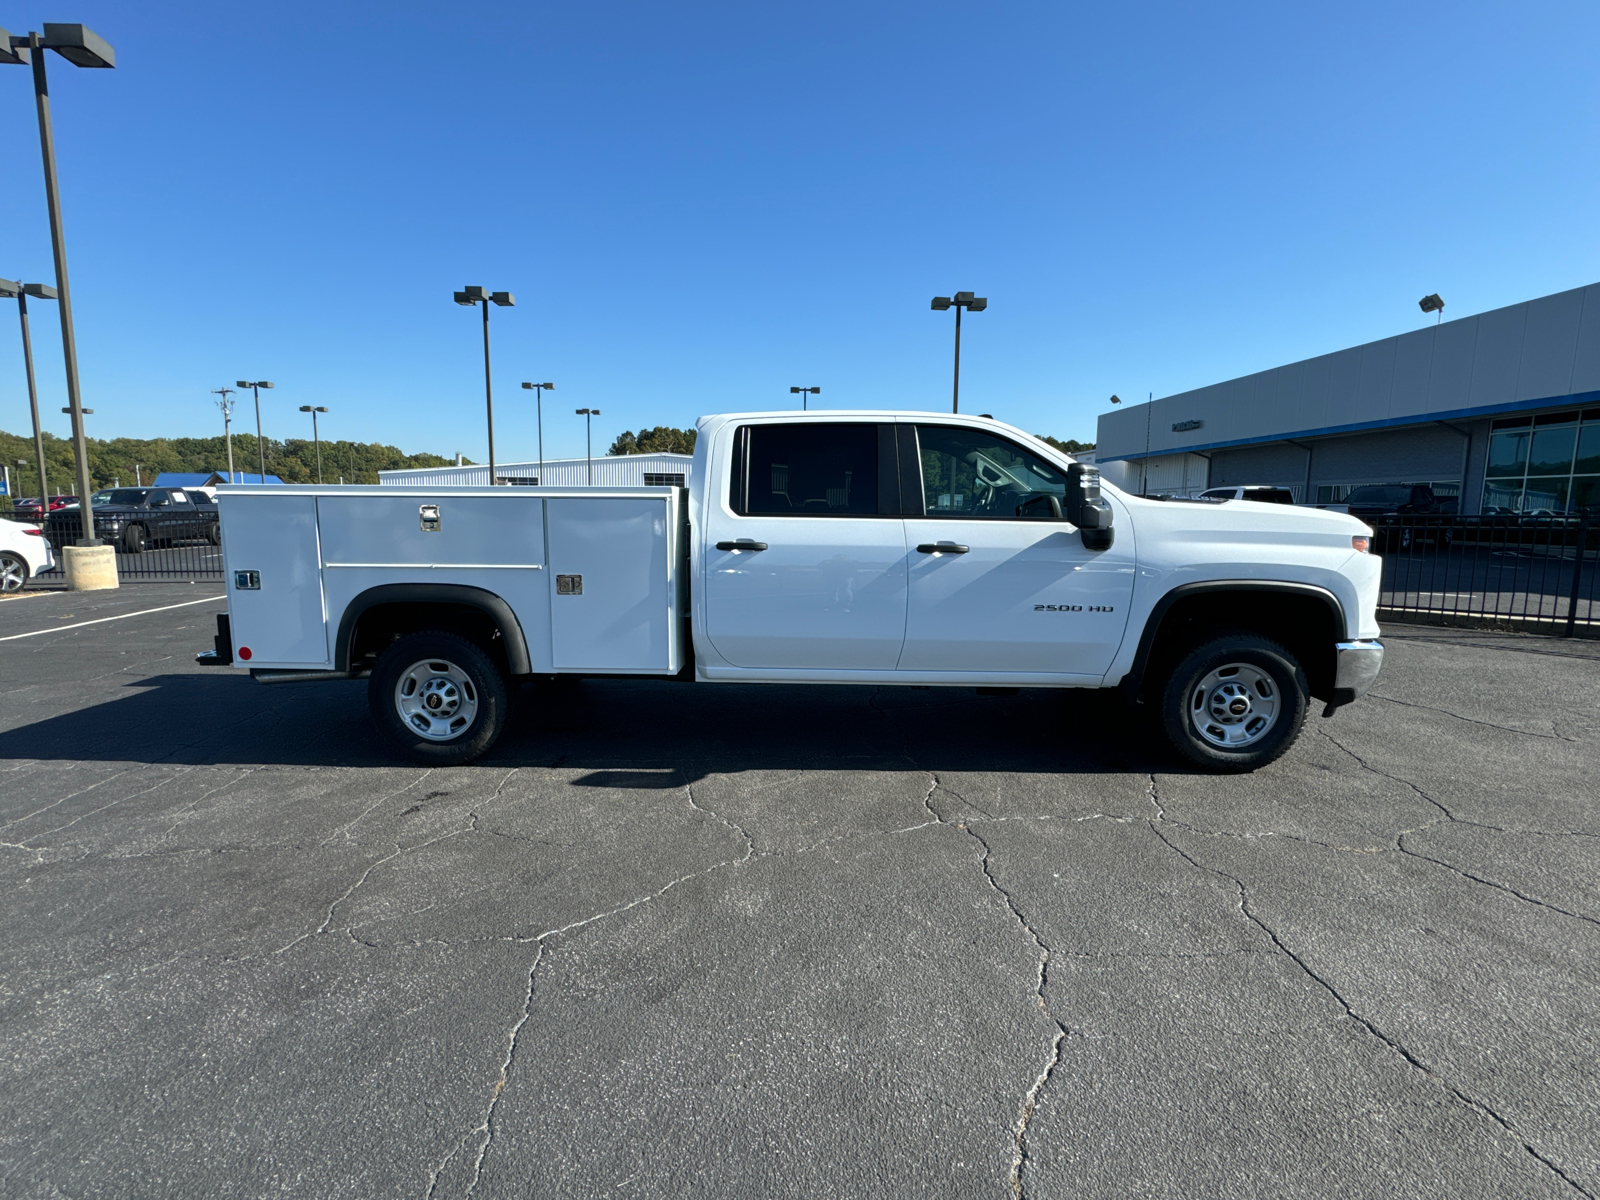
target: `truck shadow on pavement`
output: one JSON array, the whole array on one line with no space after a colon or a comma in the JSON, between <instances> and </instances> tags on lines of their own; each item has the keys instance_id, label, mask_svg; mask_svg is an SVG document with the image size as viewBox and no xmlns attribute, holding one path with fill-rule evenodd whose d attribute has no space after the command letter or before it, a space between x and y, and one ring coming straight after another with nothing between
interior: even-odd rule
<instances>
[{"instance_id":1,"label":"truck shadow on pavement","mask_svg":"<svg viewBox=\"0 0 1600 1200\"><path fill-rule=\"evenodd\" d=\"M698 685L652 680L592 679L522 687L503 736L477 764L488 767L590 768L575 784L613 788L659 788L668 769L697 780L711 774L774 769L999 771L1048 773L1185 770L1143 711L1130 710L1114 692L1040 689L981 696L972 689L804 685ZM147 677L129 685L124 698L49 717L0 733L0 760L130 761L182 765L249 764L356 768L394 766L407 761L389 747L369 717L365 682L259 686L235 676L185 673Z\"/></svg>"}]
</instances>

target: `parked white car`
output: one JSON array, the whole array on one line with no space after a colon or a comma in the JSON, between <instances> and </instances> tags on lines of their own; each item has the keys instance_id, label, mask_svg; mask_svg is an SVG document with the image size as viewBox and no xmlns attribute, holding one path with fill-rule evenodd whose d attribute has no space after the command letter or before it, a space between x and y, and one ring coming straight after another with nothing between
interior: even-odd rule
<instances>
[{"instance_id":1,"label":"parked white car","mask_svg":"<svg viewBox=\"0 0 1600 1200\"><path fill-rule=\"evenodd\" d=\"M1239 500L1283 504L1294 504L1293 492L1287 488L1271 485L1244 485L1210 488L1200 493L1199 499L1220 501Z\"/></svg>"},{"instance_id":2,"label":"parked white car","mask_svg":"<svg viewBox=\"0 0 1600 1200\"><path fill-rule=\"evenodd\" d=\"M28 580L55 566L52 548L37 524L0 520L0 593L13 593L22 589Z\"/></svg>"}]
</instances>

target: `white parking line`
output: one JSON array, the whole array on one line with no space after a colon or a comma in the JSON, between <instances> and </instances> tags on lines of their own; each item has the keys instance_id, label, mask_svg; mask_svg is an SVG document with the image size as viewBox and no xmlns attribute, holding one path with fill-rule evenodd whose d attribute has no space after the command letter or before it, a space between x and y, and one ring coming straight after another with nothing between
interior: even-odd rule
<instances>
[{"instance_id":1,"label":"white parking line","mask_svg":"<svg viewBox=\"0 0 1600 1200\"><path fill-rule=\"evenodd\" d=\"M214 596L167 606L134 612L25 633L0 637L0 642L15 640L89 626L107 622L209 602L226 601L226 596Z\"/></svg>"}]
</instances>

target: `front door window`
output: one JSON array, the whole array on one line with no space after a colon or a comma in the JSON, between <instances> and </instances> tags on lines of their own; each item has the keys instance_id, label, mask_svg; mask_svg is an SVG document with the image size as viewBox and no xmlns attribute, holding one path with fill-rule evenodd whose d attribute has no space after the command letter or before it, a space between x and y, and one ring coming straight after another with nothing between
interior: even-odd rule
<instances>
[{"instance_id":1,"label":"front door window","mask_svg":"<svg viewBox=\"0 0 1600 1200\"><path fill-rule=\"evenodd\" d=\"M925 514L943 516L1015 519L1021 506L1035 496L1050 495L1064 501L1066 489L1065 473L1041 458L1000 437L965 427L921 426L918 431Z\"/></svg>"}]
</instances>

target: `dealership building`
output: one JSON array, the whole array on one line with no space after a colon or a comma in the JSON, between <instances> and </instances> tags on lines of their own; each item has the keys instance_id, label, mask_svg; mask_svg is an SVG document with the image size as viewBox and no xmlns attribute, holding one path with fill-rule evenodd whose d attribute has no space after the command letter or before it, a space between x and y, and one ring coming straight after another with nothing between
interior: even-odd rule
<instances>
[{"instance_id":1,"label":"dealership building","mask_svg":"<svg viewBox=\"0 0 1600 1200\"><path fill-rule=\"evenodd\" d=\"M1460 319L1106 413L1099 418L1096 456L1107 479L1132 491L1184 495L1223 485L1268 484L1288 487L1302 503L1338 504L1355 486L1389 483L1427 483L1441 496L1458 498L1460 512L1600 512L1600 283Z\"/></svg>"}]
</instances>

